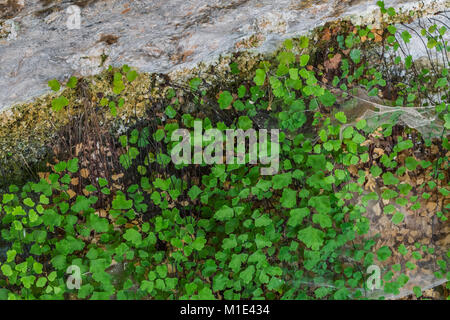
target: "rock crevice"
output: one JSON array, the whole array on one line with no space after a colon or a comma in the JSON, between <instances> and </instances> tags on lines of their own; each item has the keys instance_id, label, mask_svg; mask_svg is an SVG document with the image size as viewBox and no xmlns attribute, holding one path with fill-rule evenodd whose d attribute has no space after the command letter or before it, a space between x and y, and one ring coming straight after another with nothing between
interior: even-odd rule
<instances>
[{"instance_id":1,"label":"rock crevice","mask_svg":"<svg viewBox=\"0 0 450 320\"><path fill-rule=\"evenodd\" d=\"M258 52L274 51L283 39L305 33L328 21L350 16L358 22L374 23L378 21L376 1L346 1L328 0L324 1L296 0L265 1L247 0L150 0L129 2L124 0L28 0L0 0L0 110L21 102L25 102L48 92L47 81L54 78L62 80L72 75L83 76L97 74L108 65L119 66L125 64L135 67L141 72L158 73L169 73L191 68L199 63L216 60L220 55L236 51L252 49ZM434 12L450 6L448 0L416 1L387 0L386 5L430 12ZM80 19L79 28L72 28L78 14ZM75 4L80 10L68 9Z\"/></svg>"}]
</instances>

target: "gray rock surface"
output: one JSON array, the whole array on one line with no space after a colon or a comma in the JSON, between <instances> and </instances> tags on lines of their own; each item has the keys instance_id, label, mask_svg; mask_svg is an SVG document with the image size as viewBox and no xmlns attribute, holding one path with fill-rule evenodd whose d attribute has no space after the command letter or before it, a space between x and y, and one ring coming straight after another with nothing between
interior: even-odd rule
<instances>
[{"instance_id":1,"label":"gray rock surface","mask_svg":"<svg viewBox=\"0 0 450 320\"><path fill-rule=\"evenodd\" d=\"M375 0L216 0L73 0L0 0L0 110L17 103L27 101L48 91L47 81L54 78L62 80L72 75L85 76L98 73L106 66L127 64L145 72L157 72L168 73L172 71L191 67L201 61L208 62L225 53L251 48L262 53L272 50L284 39L304 33L328 21L351 15L355 20L375 21L373 13L378 12ZM387 6L410 8L420 7L431 12L450 5L448 0L431 0L421 4L414 0L385 0ZM74 18L78 11L72 5L78 5L81 21L80 28L71 29L74 25Z\"/></svg>"}]
</instances>

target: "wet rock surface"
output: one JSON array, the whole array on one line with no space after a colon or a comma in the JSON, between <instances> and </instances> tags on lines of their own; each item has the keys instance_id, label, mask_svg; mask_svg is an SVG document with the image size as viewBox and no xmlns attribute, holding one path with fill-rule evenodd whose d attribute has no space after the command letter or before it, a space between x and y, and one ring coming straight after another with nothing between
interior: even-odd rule
<instances>
[{"instance_id":1,"label":"wet rock surface","mask_svg":"<svg viewBox=\"0 0 450 320\"><path fill-rule=\"evenodd\" d=\"M116 66L127 64L145 72L168 73L193 66L200 62L212 61L222 54L249 49L261 52L272 52L283 39L302 34L327 21L349 16L358 21L375 22L376 1L358 0L330 0L322 1L300 0L265 1L247 0L195 0L191 1L169 0L126 1L122 0L29 0L0 0L0 110L17 103L27 101L48 91L47 81L54 78L62 80L72 75L85 76L96 74L110 64ZM436 0L420 4L415 1L391 0L385 4L412 9L416 7L426 11L435 12L441 7L449 6L448 1ZM74 28L78 13L80 17L80 28Z\"/></svg>"}]
</instances>

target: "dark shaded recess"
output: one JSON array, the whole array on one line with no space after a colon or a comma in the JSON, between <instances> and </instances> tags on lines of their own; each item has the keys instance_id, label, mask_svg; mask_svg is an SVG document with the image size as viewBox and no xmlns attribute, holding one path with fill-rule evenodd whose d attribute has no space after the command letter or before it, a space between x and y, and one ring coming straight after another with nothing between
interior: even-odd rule
<instances>
[{"instance_id":1,"label":"dark shaded recess","mask_svg":"<svg viewBox=\"0 0 450 320\"><path fill-rule=\"evenodd\" d=\"M107 44L107 45L111 45L116 43L118 41L119 37L114 35L102 34L100 38L99 42L103 42Z\"/></svg>"},{"instance_id":2,"label":"dark shaded recess","mask_svg":"<svg viewBox=\"0 0 450 320\"><path fill-rule=\"evenodd\" d=\"M61 10L63 4L68 6L71 5L76 5L82 8L86 7L94 3L108 1L106 0L68 0L70 1L64 0L40 0L40 2L43 8L42 9L35 12L34 14L39 17L44 17L48 15L53 12Z\"/></svg>"},{"instance_id":3,"label":"dark shaded recess","mask_svg":"<svg viewBox=\"0 0 450 320\"><path fill-rule=\"evenodd\" d=\"M87 178L83 178L79 169L76 175L80 182L77 186L73 188L78 194L82 194L82 189L87 185L91 184L100 189L98 182L98 178L108 178L116 172L120 172L118 143L117 139L106 126L102 126L102 113L99 107L92 103L92 93L89 88L89 84L85 79L81 79L78 83L77 88L77 96L81 98L80 109L75 116L72 116L68 123L60 129L54 142L53 153L54 158L61 160L67 160L76 157L79 159L80 169L84 168L90 171ZM100 199L95 205L96 208L105 208L107 204L112 200L112 195L108 195L99 192L95 195Z\"/></svg>"},{"instance_id":4,"label":"dark shaded recess","mask_svg":"<svg viewBox=\"0 0 450 320\"><path fill-rule=\"evenodd\" d=\"M0 19L10 19L14 17L20 12L23 7L22 5L18 4L18 0L9 0L4 4L0 4Z\"/></svg>"}]
</instances>

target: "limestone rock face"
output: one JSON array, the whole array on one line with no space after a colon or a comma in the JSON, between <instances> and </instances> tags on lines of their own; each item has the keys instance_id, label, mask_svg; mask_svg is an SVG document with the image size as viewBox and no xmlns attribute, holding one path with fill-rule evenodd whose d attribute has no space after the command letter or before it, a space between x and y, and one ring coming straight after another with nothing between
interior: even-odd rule
<instances>
[{"instance_id":1,"label":"limestone rock face","mask_svg":"<svg viewBox=\"0 0 450 320\"><path fill-rule=\"evenodd\" d=\"M17 103L27 101L48 91L47 81L54 78L62 80L72 75L85 76L98 73L106 66L127 64L145 72L167 73L184 68L189 68L201 61L212 61L222 54L240 50L252 49L261 52L273 50L283 39L301 34L328 21L347 16L351 16L358 21L375 22L376 0L326 0L322 1L304 0L142 0L138 1L116 0L0 0L0 110ZM448 0L431 0L422 5L421 10L436 12L440 6L448 6ZM385 5L412 8L420 5L416 0L387 0Z\"/></svg>"}]
</instances>

